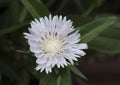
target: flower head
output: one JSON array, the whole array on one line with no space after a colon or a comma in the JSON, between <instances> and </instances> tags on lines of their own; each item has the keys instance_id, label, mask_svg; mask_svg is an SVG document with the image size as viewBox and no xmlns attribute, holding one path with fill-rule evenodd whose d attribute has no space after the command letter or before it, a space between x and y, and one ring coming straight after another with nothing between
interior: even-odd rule
<instances>
[{"instance_id":1,"label":"flower head","mask_svg":"<svg viewBox=\"0 0 120 85\"><path fill-rule=\"evenodd\" d=\"M72 21L70 20L66 20L66 17L63 18L62 16L54 16L53 19L51 15L49 15L49 18L45 17L41 18L38 19L40 20L35 19L35 20L31 22L31 27L29 29L29 33L24 33L26 39L28 39L28 43L30 47L30 51L35 55L37 59L36 60L37 65L36 70L40 70L42 72L44 69L46 72L47 73L52 72L52 68L56 66L59 68L62 67L66 66L70 64L74 64L74 60L75 61L79 60L76 58L80 58L80 57L85 55L86 53L81 49L87 49L87 44L83 43L79 44L78 42L80 41L80 35L77 30L76 32L74 28L72 25Z\"/></svg>"}]
</instances>

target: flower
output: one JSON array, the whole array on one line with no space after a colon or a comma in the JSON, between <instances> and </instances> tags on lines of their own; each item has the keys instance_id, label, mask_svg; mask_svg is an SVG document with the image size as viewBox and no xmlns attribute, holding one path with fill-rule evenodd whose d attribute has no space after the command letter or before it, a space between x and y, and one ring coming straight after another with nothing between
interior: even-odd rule
<instances>
[{"instance_id":1,"label":"flower","mask_svg":"<svg viewBox=\"0 0 120 85\"><path fill-rule=\"evenodd\" d=\"M85 55L86 53L81 49L87 49L87 44L83 43L78 43L80 40L80 35L77 30L76 32L74 28L72 25L72 21L70 20L66 20L66 17L58 16L57 15L52 18L52 17L50 14L48 19L46 16L42 18L39 18L39 20L35 19L35 20L31 22L31 27L29 29L29 33L24 33L26 39L28 39L28 43L30 47L30 51L35 55L37 59L36 60L37 65L36 70L40 70L41 73L44 69L47 74L50 72L52 72L52 68L56 66L58 67L58 68L67 66L71 64L74 64L74 60L75 61L79 60L76 58L80 58L80 57Z\"/></svg>"}]
</instances>

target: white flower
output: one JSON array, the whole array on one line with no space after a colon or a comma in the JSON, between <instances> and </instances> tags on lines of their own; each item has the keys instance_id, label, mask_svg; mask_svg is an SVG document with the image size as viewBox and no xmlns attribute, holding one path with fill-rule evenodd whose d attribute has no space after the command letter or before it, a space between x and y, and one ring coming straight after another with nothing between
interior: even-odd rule
<instances>
[{"instance_id":1,"label":"white flower","mask_svg":"<svg viewBox=\"0 0 120 85\"><path fill-rule=\"evenodd\" d=\"M70 64L74 64L73 60L74 61L77 61L78 59L76 58L80 58L80 57L85 55L86 53L81 49L87 49L87 44L83 43L79 44L78 42L80 41L80 35L77 30L76 32L74 28L72 25L72 24L71 20L66 20L66 17L62 18L62 16L55 16L52 18L50 14L49 17L50 18L45 17L43 18L39 18L39 20L35 19L35 20L31 22L31 27L29 29L29 33L24 33L26 39L28 39L28 43L30 47L30 51L35 55L37 59L36 60L37 65L36 70L40 70L42 72L44 69L48 75L49 72L52 72L52 68L56 66L59 68L62 67L66 66Z\"/></svg>"}]
</instances>

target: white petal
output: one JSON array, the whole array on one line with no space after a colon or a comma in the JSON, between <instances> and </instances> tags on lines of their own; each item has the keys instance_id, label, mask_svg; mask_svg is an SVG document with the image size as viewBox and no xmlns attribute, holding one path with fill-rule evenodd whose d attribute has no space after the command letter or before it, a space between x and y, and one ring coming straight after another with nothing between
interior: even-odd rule
<instances>
[{"instance_id":1,"label":"white petal","mask_svg":"<svg viewBox=\"0 0 120 85\"><path fill-rule=\"evenodd\" d=\"M49 57L48 60L48 61L46 65L47 66L52 66L53 60L54 59Z\"/></svg>"},{"instance_id":2,"label":"white petal","mask_svg":"<svg viewBox=\"0 0 120 85\"><path fill-rule=\"evenodd\" d=\"M45 66L45 64L40 64L42 65L36 65L38 66L34 69L39 70Z\"/></svg>"},{"instance_id":3,"label":"white petal","mask_svg":"<svg viewBox=\"0 0 120 85\"><path fill-rule=\"evenodd\" d=\"M37 58L36 63L39 64L43 64L47 63L48 59L49 58L43 57L39 58Z\"/></svg>"},{"instance_id":4,"label":"white petal","mask_svg":"<svg viewBox=\"0 0 120 85\"><path fill-rule=\"evenodd\" d=\"M41 47L36 47L30 46L30 51L35 53L39 53L42 52L40 48Z\"/></svg>"},{"instance_id":5,"label":"white petal","mask_svg":"<svg viewBox=\"0 0 120 85\"><path fill-rule=\"evenodd\" d=\"M50 65L48 68L47 66L45 70L47 74L50 72L52 72L51 69Z\"/></svg>"},{"instance_id":6,"label":"white petal","mask_svg":"<svg viewBox=\"0 0 120 85\"><path fill-rule=\"evenodd\" d=\"M28 44L31 46L36 47L38 47L38 43L36 41L32 40L28 40Z\"/></svg>"},{"instance_id":7,"label":"white petal","mask_svg":"<svg viewBox=\"0 0 120 85\"><path fill-rule=\"evenodd\" d=\"M44 72L43 71L45 68L45 66L43 66L40 71L40 72Z\"/></svg>"},{"instance_id":8,"label":"white petal","mask_svg":"<svg viewBox=\"0 0 120 85\"><path fill-rule=\"evenodd\" d=\"M79 52L79 55L84 56L87 54L83 51L81 49Z\"/></svg>"},{"instance_id":9,"label":"white petal","mask_svg":"<svg viewBox=\"0 0 120 85\"><path fill-rule=\"evenodd\" d=\"M87 44L83 43L84 44L79 44L79 48L82 49L87 49L88 48Z\"/></svg>"}]
</instances>

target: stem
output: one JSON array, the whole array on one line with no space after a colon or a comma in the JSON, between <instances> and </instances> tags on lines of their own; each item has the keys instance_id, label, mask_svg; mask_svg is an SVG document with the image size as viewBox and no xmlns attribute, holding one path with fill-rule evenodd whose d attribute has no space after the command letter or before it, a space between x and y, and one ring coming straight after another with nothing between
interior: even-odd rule
<instances>
[{"instance_id":1,"label":"stem","mask_svg":"<svg viewBox=\"0 0 120 85\"><path fill-rule=\"evenodd\" d=\"M59 76L58 79L57 85L60 85L60 82L61 76Z\"/></svg>"}]
</instances>

